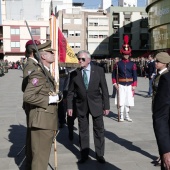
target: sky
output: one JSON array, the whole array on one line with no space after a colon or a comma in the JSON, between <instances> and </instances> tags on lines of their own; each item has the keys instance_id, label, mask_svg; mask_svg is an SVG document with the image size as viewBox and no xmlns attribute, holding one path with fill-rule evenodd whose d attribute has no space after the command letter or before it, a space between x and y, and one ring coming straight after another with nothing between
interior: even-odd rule
<instances>
[{"instance_id":1,"label":"sky","mask_svg":"<svg viewBox=\"0 0 170 170\"><path fill-rule=\"evenodd\" d=\"M101 0L73 0L73 2L79 2L84 3L84 7L89 8L98 8L98 7L101 2ZM138 2L138 6L140 7L144 7L145 5L145 0L137 0ZM118 6L118 0L112 0L112 4L115 6Z\"/></svg>"}]
</instances>

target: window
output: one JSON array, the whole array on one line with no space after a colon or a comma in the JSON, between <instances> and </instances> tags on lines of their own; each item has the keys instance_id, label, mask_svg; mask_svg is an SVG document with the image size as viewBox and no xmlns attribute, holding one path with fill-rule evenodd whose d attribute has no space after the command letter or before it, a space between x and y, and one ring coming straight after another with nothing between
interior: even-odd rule
<instances>
[{"instance_id":1,"label":"window","mask_svg":"<svg viewBox=\"0 0 170 170\"><path fill-rule=\"evenodd\" d=\"M99 26L108 26L108 22L109 23L107 18L100 18L99 21Z\"/></svg>"},{"instance_id":2,"label":"window","mask_svg":"<svg viewBox=\"0 0 170 170\"><path fill-rule=\"evenodd\" d=\"M80 31L75 31L75 36L80 36Z\"/></svg>"},{"instance_id":3,"label":"window","mask_svg":"<svg viewBox=\"0 0 170 170\"><path fill-rule=\"evenodd\" d=\"M113 41L113 49L119 49L119 39L118 38L114 38Z\"/></svg>"},{"instance_id":4,"label":"window","mask_svg":"<svg viewBox=\"0 0 170 170\"><path fill-rule=\"evenodd\" d=\"M88 21L88 25L91 26L98 26L99 25L98 22L98 18L89 18Z\"/></svg>"},{"instance_id":5,"label":"window","mask_svg":"<svg viewBox=\"0 0 170 170\"><path fill-rule=\"evenodd\" d=\"M11 42L11 48L19 48L20 46L20 42Z\"/></svg>"},{"instance_id":6,"label":"window","mask_svg":"<svg viewBox=\"0 0 170 170\"><path fill-rule=\"evenodd\" d=\"M74 36L74 31L69 31L69 36Z\"/></svg>"},{"instance_id":7,"label":"window","mask_svg":"<svg viewBox=\"0 0 170 170\"><path fill-rule=\"evenodd\" d=\"M91 38L98 38L98 31L89 31L88 33L88 37Z\"/></svg>"},{"instance_id":8,"label":"window","mask_svg":"<svg viewBox=\"0 0 170 170\"><path fill-rule=\"evenodd\" d=\"M19 35L20 33L20 29L18 28L11 28L11 35Z\"/></svg>"},{"instance_id":9,"label":"window","mask_svg":"<svg viewBox=\"0 0 170 170\"><path fill-rule=\"evenodd\" d=\"M63 30L63 34L65 38L68 38L68 31L67 30Z\"/></svg>"},{"instance_id":10,"label":"window","mask_svg":"<svg viewBox=\"0 0 170 170\"><path fill-rule=\"evenodd\" d=\"M32 35L40 35L40 28L31 28L31 31Z\"/></svg>"},{"instance_id":11,"label":"window","mask_svg":"<svg viewBox=\"0 0 170 170\"><path fill-rule=\"evenodd\" d=\"M82 19L74 19L74 24L82 24Z\"/></svg>"},{"instance_id":12,"label":"window","mask_svg":"<svg viewBox=\"0 0 170 170\"><path fill-rule=\"evenodd\" d=\"M99 31L99 38L107 38L108 36L108 31Z\"/></svg>"},{"instance_id":13,"label":"window","mask_svg":"<svg viewBox=\"0 0 170 170\"><path fill-rule=\"evenodd\" d=\"M81 44L79 43L75 43L75 48L80 48L81 46Z\"/></svg>"},{"instance_id":14,"label":"window","mask_svg":"<svg viewBox=\"0 0 170 170\"><path fill-rule=\"evenodd\" d=\"M73 48L74 48L74 43L69 43L70 47Z\"/></svg>"},{"instance_id":15,"label":"window","mask_svg":"<svg viewBox=\"0 0 170 170\"><path fill-rule=\"evenodd\" d=\"M67 19L63 18L63 24L70 24L71 23L71 19Z\"/></svg>"}]
</instances>

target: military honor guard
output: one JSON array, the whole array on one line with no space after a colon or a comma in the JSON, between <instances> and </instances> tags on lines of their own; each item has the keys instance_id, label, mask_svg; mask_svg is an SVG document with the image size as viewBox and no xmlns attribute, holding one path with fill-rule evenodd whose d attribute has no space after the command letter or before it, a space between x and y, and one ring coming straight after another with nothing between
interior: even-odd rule
<instances>
[{"instance_id":1,"label":"military honor guard","mask_svg":"<svg viewBox=\"0 0 170 170\"><path fill-rule=\"evenodd\" d=\"M126 34L124 37L124 44L121 49L120 52L122 55L122 60L118 62L115 65L112 74L112 80L113 84L117 90L117 92L115 100L115 104L118 105L118 110L120 110L120 117L118 117L118 119L121 123L122 122L125 120L129 122L132 122L132 120L129 115L129 111L131 106L134 106L134 95L135 89L137 85L137 71L136 64L133 62L129 60L129 58L131 55L131 51L132 51L128 43L129 42L129 38ZM125 117L124 114L124 109L125 111Z\"/></svg>"},{"instance_id":2,"label":"military honor guard","mask_svg":"<svg viewBox=\"0 0 170 170\"><path fill-rule=\"evenodd\" d=\"M55 49L51 49L51 41L47 41L47 42L38 46L38 48L40 55L41 64L38 64L38 69L37 69L29 74L28 83L24 92L23 98L25 102L30 104L29 118L28 127L30 128L31 140L31 151L32 155L31 170L47 170L48 164L49 159L54 136L54 131L58 130L58 126L57 103L59 98L57 94L51 95L55 90L56 84L54 79L49 72L50 68L50 64L55 61L53 50Z\"/></svg>"},{"instance_id":3,"label":"military honor guard","mask_svg":"<svg viewBox=\"0 0 170 170\"><path fill-rule=\"evenodd\" d=\"M39 68L38 65L38 61L35 55L36 51L35 47L32 40L28 40L25 46L26 50L25 51L25 55L27 59L27 61L23 69L23 76L22 87L22 91L24 92L28 84L28 78L31 73L35 71ZM26 114L27 129L26 140L26 148L25 152L26 156L26 170L30 170L31 168L32 155L31 150L31 139L30 128L28 126L29 119L30 105L29 103L23 102L23 108ZM34 42L37 46L40 45L40 42L36 40L34 40Z\"/></svg>"}]
</instances>

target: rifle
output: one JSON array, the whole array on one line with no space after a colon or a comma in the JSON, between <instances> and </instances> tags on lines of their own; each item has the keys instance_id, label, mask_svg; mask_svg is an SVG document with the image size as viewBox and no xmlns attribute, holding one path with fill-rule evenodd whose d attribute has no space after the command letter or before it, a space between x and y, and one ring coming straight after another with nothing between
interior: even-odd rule
<instances>
[{"instance_id":1,"label":"rifle","mask_svg":"<svg viewBox=\"0 0 170 170\"><path fill-rule=\"evenodd\" d=\"M28 25L27 21L25 20L26 25L30 35L33 42L34 48L35 46L36 54L36 55L40 64L40 66L45 76L48 83L49 83L51 92L50 95L56 95L56 93L54 91L54 87L49 78L45 70L45 68L40 58L40 54L37 47L35 43L32 35Z\"/></svg>"},{"instance_id":2,"label":"rifle","mask_svg":"<svg viewBox=\"0 0 170 170\"><path fill-rule=\"evenodd\" d=\"M117 103L118 117L118 122L120 122L120 100L119 87L119 79L118 70L118 66L117 64L116 71L116 77L118 89L117 90Z\"/></svg>"}]
</instances>

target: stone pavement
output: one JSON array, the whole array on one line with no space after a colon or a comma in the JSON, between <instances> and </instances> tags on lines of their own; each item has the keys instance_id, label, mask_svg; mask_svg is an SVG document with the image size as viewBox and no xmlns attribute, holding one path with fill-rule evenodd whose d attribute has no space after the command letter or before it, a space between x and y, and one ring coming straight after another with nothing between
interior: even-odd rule
<instances>
[{"instance_id":1,"label":"stone pavement","mask_svg":"<svg viewBox=\"0 0 170 170\"><path fill-rule=\"evenodd\" d=\"M62 128L57 136L58 164L58 170L124 170L157 170L161 168L153 166L151 162L158 156L158 152L153 130L152 123L151 102L151 98L143 98L147 94L148 86L148 80L143 78L138 78L139 83L136 91L135 102L135 107L131 108L130 116L133 120L133 123L125 122L117 123L117 111L114 103L114 99L110 97L111 111L110 116L104 117L105 129L105 158L107 162L105 165L97 163L95 157L91 118L90 121L90 158L84 165L79 165L76 163L78 158L80 158L78 143L78 130L74 130L74 138L73 142L69 142L67 127ZM22 75L22 71L18 70L10 70L4 77L0 77L0 151L0 170L17 170L19 169L24 170L23 165L19 168L19 167L24 157L24 151L17 157L17 153L24 147L26 128L24 111L22 109L22 94L21 90ZM52 147L48 170L52 170L54 166L54 152ZM106 74L110 96L112 93L111 74ZM77 119L75 122L75 126L77 129Z\"/></svg>"}]
</instances>

